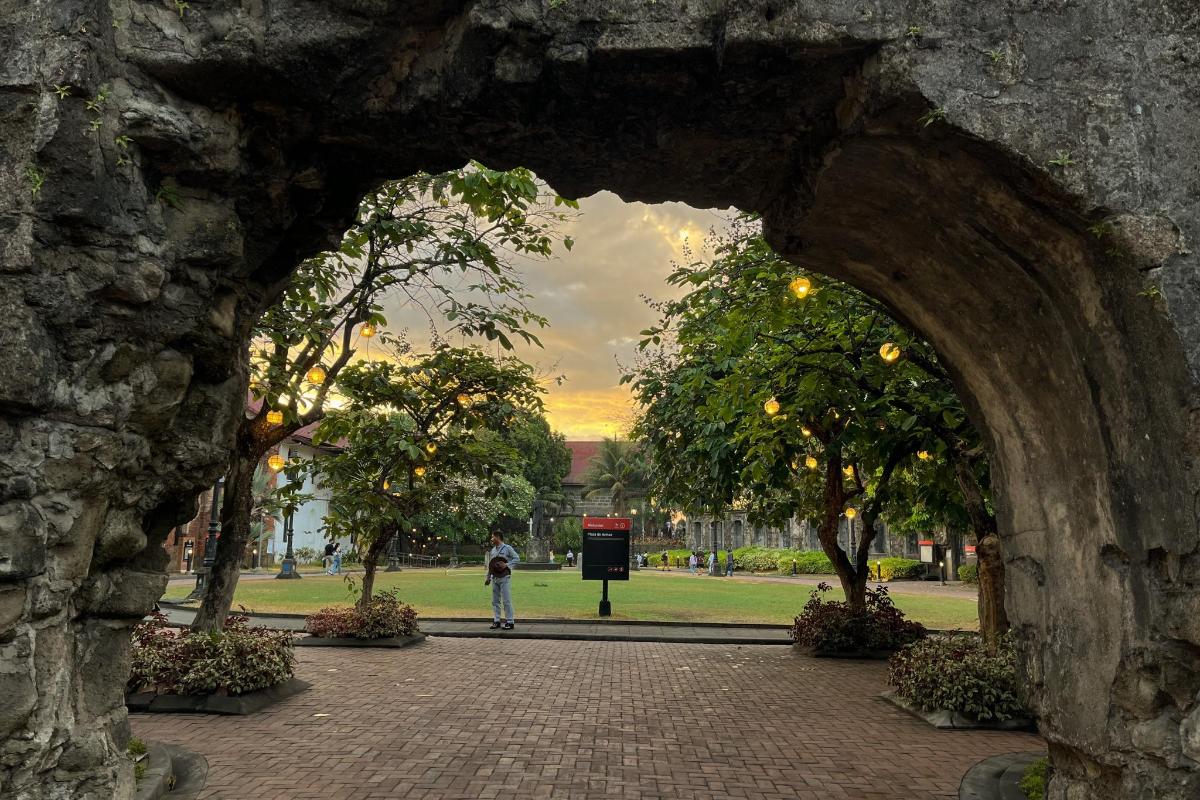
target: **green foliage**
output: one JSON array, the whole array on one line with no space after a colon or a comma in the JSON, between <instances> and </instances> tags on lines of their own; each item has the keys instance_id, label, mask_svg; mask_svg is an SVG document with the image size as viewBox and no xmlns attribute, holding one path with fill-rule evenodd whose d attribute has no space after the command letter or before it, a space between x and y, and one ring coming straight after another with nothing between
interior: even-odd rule
<instances>
[{"instance_id":1,"label":"green foliage","mask_svg":"<svg viewBox=\"0 0 1200 800\"><path fill-rule=\"evenodd\" d=\"M979 580L978 575L978 563L968 563L960 566L957 571L958 576L960 581L970 584L977 584Z\"/></svg>"},{"instance_id":2,"label":"green foliage","mask_svg":"<svg viewBox=\"0 0 1200 800\"><path fill-rule=\"evenodd\" d=\"M781 259L763 240L756 219L742 215L711 245L715 258L678 265L668 280L687 292L680 300L659 304L661 322L643 331L644 358L626 377L643 409L636 430L651 466L649 491L662 505L720 514L733 504L746 508L755 522L777 522L795 516L816 520L827 537L846 508L857 507L867 531L880 516L898 527L941 524L968 527L970 509L962 488L965 480L983 500L974 507L986 511L988 472L981 443L934 348L889 316L886 309L853 287L808 273ZM855 571L864 568L871 537L863 536L857 553L847 555Z\"/></svg>"},{"instance_id":3,"label":"green foliage","mask_svg":"<svg viewBox=\"0 0 1200 800\"><path fill-rule=\"evenodd\" d=\"M31 195L35 197L40 194L45 182L45 173L35 165L31 165L26 168L25 175L29 184Z\"/></svg>"},{"instance_id":4,"label":"green foliage","mask_svg":"<svg viewBox=\"0 0 1200 800\"><path fill-rule=\"evenodd\" d=\"M214 633L178 631L168 627L166 616L158 614L134 628L130 675L127 686L128 691L199 695L220 693L238 695L275 685L290 678L294 671L294 655L291 633L246 627L243 618L230 618L223 631Z\"/></svg>"},{"instance_id":5,"label":"green foliage","mask_svg":"<svg viewBox=\"0 0 1200 800\"><path fill-rule=\"evenodd\" d=\"M879 559L877 563L871 563L872 567L878 566L882 572L882 580L887 581L898 579L919 579L924 577L926 569L924 564L917 560L894 557Z\"/></svg>"},{"instance_id":6,"label":"green foliage","mask_svg":"<svg viewBox=\"0 0 1200 800\"><path fill-rule=\"evenodd\" d=\"M930 110L921 116L919 120L925 128L937 122L944 121L946 117L946 111L942 108L938 107Z\"/></svg>"},{"instance_id":7,"label":"green foliage","mask_svg":"<svg viewBox=\"0 0 1200 800\"><path fill-rule=\"evenodd\" d=\"M820 583L812 592L801 614L795 618L791 636L796 645L813 650L817 654L857 655L897 649L925 637L925 629L921 624L905 619L903 613L894 605L885 587L866 590L866 601L863 607L857 608L846 602L824 600L822 595L832 589L828 584Z\"/></svg>"},{"instance_id":8,"label":"green foliage","mask_svg":"<svg viewBox=\"0 0 1200 800\"><path fill-rule=\"evenodd\" d=\"M648 467L644 453L638 445L632 442L605 437L600 444L596 454L591 460L584 476L585 486L584 497L589 499L605 493L611 497L611 508L617 515L627 515L637 500L646 497L648 482Z\"/></svg>"},{"instance_id":9,"label":"green foliage","mask_svg":"<svg viewBox=\"0 0 1200 800\"><path fill-rule=\"evenodd\" d=\"M298 562L304 564L312 564L318 560L318 554L315 549L308 547L294 548L293 554Z\"/></svg>"},{"instance_id":10,"label":"green foliage","mask_svg":"<svg viewBox=\"0 0 1200 800\"><path fill-rule=\"evenodd\" d=\"M129 740L126 751L130 756L138 756L147 753L147 747L142 739L134 737Z\"/></svg>"},{"instance_id":11,"label":"green foliage","mask_svg":"<svg viewBox=\"0 0 1200 800\"><path fill-rule=\"evenodd\" d=\"M781 548L767 548L759 546L749 546L734 550L735 564L741 570L760 572L778 571L787 574L791 573L793 559L797 563L797 574L835 574L833 564L823 551L806 551Z\"/></svg>"},{"instance_id":12,"label":"green foliage","mask_svg":"<svg viewBox=\"0 0 1200 800\"><path fill-rule=\"evenodd\" d=\"M178 188L174 183L164 182L158 189L155 196L156 201L163 203L179 212L183 209L182 201L178 192Z\"/></svg>"},{"instance_id":13,"label":"green foliage","mask_svg":"<svg viewBox=\"0 0 1200 800\"><path fill-rule=\"evenodd\" d=\"M417 630L417 614L411 605L401 603L395 590L379 592L363 607L325 607L305 619L305 630L313 636L324 638L344 638L377 639L413 635Z\"/></svg>"},{"instance_id":14,"label":"green foliage","mask_svg":"<svg viewBox=\"0 0 1200 800\"><path fill-rule=\"evenodd\" d=\"M569 549L578 554L582 546L582 524L580 519L572 517L555 520L551 539L555 553L564 553Z\"/></svg>"},{"instance_id":15,"label":"green foliage","mask_svg":"<svg viewBox=\"0 0 1200 800\"><path fill-rule=\"evenodd\" d=\"M945 710L953 711L978 720L1006 720L1026 714L1017 692L1016 655L1011 637L1003 637L995 653L990 653L980 638L973 635L950 635L930 638L912 645L893 655L890 662L888 681L901 697L924 711Z\"/></svg>"},{"instance_id":16,"label":"green foliage","mask_svg":"<svg viewBox=\"0 0 1200 800\"><path fill-rule=\"evenodd\" d=\"M285 422L274 430L274 440L323 417L329 390L355 354L372 343L405 359L406 343L387 331L382 301L386 297L403 299L405 305L424 311L443 339L452 335L479 336L511 351L513 337L540 344L530 329L544 327L547 321L527 308L529 296L512 258L549 259L561 237L557 229L566 217L559 206L578 207L574 202L543 195L529 170L494 171L474 162L461 170L433 175L425 173L386 183L362 201L353 226L344 234L339 247L305 260L293 275L280 300L263 315L255 329L251 356L252 392L265 400L260 416L272 408L283 412ZM307 380L311 369L320 366L327 377L318 386Z\"/></svg>"},{"instance_id":17,"label":"green foliage","mask_svg":"<svg viewBox=\"0 0 1200 800\"><path fill-rule=\"evenodd\" d=\"M172 0L173 4L181 19L184 17L186 11L190 9L190 4L184 0Z\"/></svg>"},{"instance_id":18,"label":"green foliage","mask_svg":"<svg viewBox=\"0 0 1200 800\"><path fill-rule=\"evenodd\" d=\"M71 90L68 85L61 85L55 84L53 88L59 99L64 99L70 96Z\"/></svg>"},{"instance_id":19,"label":"green foliage","mask_svg":"<svg viewBox=\"0 0 1200 800\"><path fill-rule=\"evenodd\" d=\"M314 445L338 444L341 448L320 453L313 461L289 468L290 483L281 490L285 503L298 505L303 473L318 473L322 487L331 493L325 528L330 539L357 535L357 546L369 554L363 561L371 573L384 546L400 531L434 525L445 531L479 529L500 513L521 513L532 500L532 487L520 476L519 455L496 434L522 414L541 412L541 390L529 365L513 358L496 359L477 348L458 348L440 344L425 354L412 354L403 362L360 362L346 367L337 384L348 403L327 415L313 434Z\"/></svg>"},{"instance_id":20,"label":"green foliage","mask_svg":"<svg viewBox=\"0 0 1200 800\"><path fill-rule=\"evenodd\" d=\"M1071 166L1075 163L1071 155L1070 151L1064 150L1059 150L1054 158L1050 159L1047 163L1052 166L1057 166L1063 168Z\"/></svg>"},{"instance_id":21,"label":"green foliage","mask_svg":"<svg viewBox=\"0 0 1200 800\"><path fill-rule=\"evenodd\" d=\"M145 761L134 763L134 773L135 781L141 782L145 777L148 767Z\"/></svg>"},{"instance_id":22,"label":"green foliage","mask_svg":"<svg viewBox=\"0 0 1200 800\"><path fill-rule=\"evenodd\" d=\"M1051 772L1050 763L1048 757L1043 757L1033 762L1026 770L1021 779L1019 787L1028 800L1044 800Z\"/></svg>"}]
</instances>

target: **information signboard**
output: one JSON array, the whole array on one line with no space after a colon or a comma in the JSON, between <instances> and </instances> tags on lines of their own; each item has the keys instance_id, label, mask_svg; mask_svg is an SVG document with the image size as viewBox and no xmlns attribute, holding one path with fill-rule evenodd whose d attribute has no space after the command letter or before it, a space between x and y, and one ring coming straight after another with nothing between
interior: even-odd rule
<instances>
[{"instance_id":1,"label":"information signboard","mask_svg":"<svg viewBox=\"0 0 1200 800\"><path fill-rule=\"evenodd\" d=\"M583 517L582 576L583 580L629 580L631 522L630 518Z\"/></svg>"}]
</instances>

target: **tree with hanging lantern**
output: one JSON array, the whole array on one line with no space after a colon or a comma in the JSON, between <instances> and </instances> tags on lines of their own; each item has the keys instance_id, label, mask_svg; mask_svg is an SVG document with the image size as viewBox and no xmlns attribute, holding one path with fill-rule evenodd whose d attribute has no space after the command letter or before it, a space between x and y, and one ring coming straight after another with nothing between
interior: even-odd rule
<instances>
[{"instance_id":1,"label":"tree with hanging lantern","mask_svg":"<svg viewBox=\"0 0 1200 800\"><path fill-rule=\"evenodd\" d=\"M293 433L324 418L331 389L341 373L373 341L380 350L395 348L399 342L387 331L382 302L386 298L421 307L441 334L481 336L510 351L514 336L537 345L535 330L547 322L527 307L528 296L513 260L550 257L558 243L569 249L573 242L559 232L567 208L577 208L575 202L544 193L529 170L494 171L473 163L460 170L434 175L424 173L384 184L364 200L338 248L305 260L280 289L280 298L257 322L249 356L250 388L255 404L238 426L227 475L221 516L222 536L193 627L198 630L220 630L231 606L243 552L249 539L252 496L250 476L265 454Z\"/></svg>"},{"instance_id":2,"label":"tree with hanging lantern","mask_svg":"<svg viewBox=\"0 0 1200 800\"><path fill-rule=\"evenodd\" d=\"M1008 626L1003 614L1002 563L989 557L985 588L985 541L997 531L988 496L987 465L980 440L933 348L891 317L876 301L843 283L802 273L775 254L761 237L754 219L743 215L714 249L715 259L679 266L669 280L690 290L681 300L660 304L662 322L643 332L647 354L626 378L644 407L637 431L650 450L655 493L671 504L717 512L738 499L750 503L758 519L816 518L822 548L834 564L849 603L861 605L870 573L869 550L879 518L909 519L918 503L926 520L969 523L980 540L980 626L990 638ZM861 519L862 536L849 554L837 540L840 518L852 509Z\"/></svg>"},{"instance_id":3,"label":"tree with hanging lantern","mask_svg":"<svg viewBox=\"0 0 1200 800\"><path fill-rule=\"evenodd\" d=\"M523 413L540 412L542 391L530 366L514 358L495 358L478 349L438 345L432 351L398 361L360 362L343 369L337 387L346 400L344 407L329 411L314 433L314 444L337 442L342 446L300 466L290 485L299 486L305 473L315 474L332 497L325 523L330 537L353 535L363 558L364 573L360 605L369 604L379 563L398 532L428 528L429 517L437 510L450 507L469 508L477 494L511 503L514 485L510 478L520 478L520 455L496 434Z\"/></svg>"}]
</instances>

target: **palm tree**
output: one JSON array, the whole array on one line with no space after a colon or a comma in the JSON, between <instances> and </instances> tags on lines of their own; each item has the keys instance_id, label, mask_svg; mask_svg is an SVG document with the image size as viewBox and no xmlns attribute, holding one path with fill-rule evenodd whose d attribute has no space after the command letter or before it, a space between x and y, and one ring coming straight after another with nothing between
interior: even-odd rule
<instances>
[{"instance_id":1,"label":"palm tree","mask_svg":"<svg viewBox=\"0 0 1200 800\"><path fill-rule=\"evenodd\" d=\"M643 452L634 442L605 438L601 443L585 474L585 498L589 499L607 493L611 499L611 509L620 516L628 512L632 501L646 496L648 481L647 470Z\"/></svg>"}]
</instances>

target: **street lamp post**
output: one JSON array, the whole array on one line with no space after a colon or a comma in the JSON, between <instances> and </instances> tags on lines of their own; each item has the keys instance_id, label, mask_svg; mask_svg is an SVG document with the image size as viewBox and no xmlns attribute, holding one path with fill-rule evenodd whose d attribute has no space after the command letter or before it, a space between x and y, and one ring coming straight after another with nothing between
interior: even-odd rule
<instances>
[{"instance_id":1,"label":"street lamp post","mask_svg":"<svg viewBox=\"0 0 1200 800\"><path fill-rule=\"evenodd\" d=\"M289 507L284 518L284 539L286 543L286 551L280 566L280 572L275 575L276 579L298 579L302 578L297 569L293 549L294 532L293 523L293 509Z\"/></svg>"},{"instance_id":2,"label":"street lamp post","mask_svg":"<svg viewBox=\"0 0 1200 800\"><path fill-rule=\"evenodd\" d=\"M202 598L206 581L215 560L220 528L220 522L218 516L224 477L218 479L213 488L210 509L210 517L202 564L196 571L196 586L186 599L193 600L198 600Z\"/></svg>"}]
</instances>

